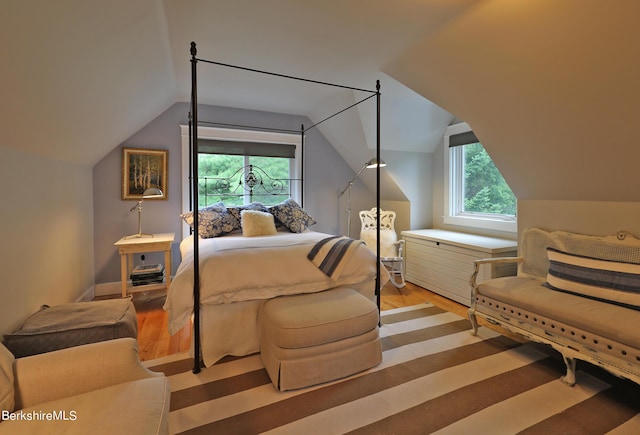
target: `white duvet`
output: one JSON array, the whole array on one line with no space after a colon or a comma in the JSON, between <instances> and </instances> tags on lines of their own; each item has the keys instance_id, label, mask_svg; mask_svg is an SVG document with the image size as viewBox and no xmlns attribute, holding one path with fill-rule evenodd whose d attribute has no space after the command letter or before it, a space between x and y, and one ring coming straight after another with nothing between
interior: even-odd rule
<instances>
[{"instance_id":1,"label":"white duvet","mask_svg":"<svg viewBox=\"0 0 640 435\"><path fill-rule=\"evenodd\" d=\"M282 295L316 292L343 285L351 285L376 279L376 255L362 243L344 261L344 269L337 279L330 279L308 259L307 255L316 243L331 235L310 231L299 234L284 232L269 236L247 237L232 235L209 239L199 239L200 263L200 289L202 305L224 304L243 301L266 299ZM171 334L178 332L189 320L193 310L193 240L191 236L182 241L180 246L182 261L170 286L164 308L169 313L169 330ZM380 287L388 280L388 274L382 266Z\"/></svg>"}]
</instances>

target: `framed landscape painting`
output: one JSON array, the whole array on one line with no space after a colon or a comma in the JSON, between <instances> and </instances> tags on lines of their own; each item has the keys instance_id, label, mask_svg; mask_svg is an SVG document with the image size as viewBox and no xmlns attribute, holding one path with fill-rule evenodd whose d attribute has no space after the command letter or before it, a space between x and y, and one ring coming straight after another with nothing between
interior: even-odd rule
<instances>
[{"instance_id":1,"label":"framed landscape painting","mask_svg":"<svg viewBox=\"0 0 640 435\"><path fill-rule=\"evenodd\" d=\"M167 199L167 165L168 151L163 150L123 148L122 169L122 200L141 200L145 190L151 188L159 188L162 192L162 196L155 197L149 199Z\"/></svg>"}]
</instances>

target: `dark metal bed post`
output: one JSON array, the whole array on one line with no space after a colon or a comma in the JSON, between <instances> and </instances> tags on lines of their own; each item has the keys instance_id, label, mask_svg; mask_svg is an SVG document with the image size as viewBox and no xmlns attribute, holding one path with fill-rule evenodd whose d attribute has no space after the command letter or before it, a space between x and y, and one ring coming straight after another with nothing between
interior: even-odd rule
<instances>
[{"instance_id":1,"label":"dark metal bed post","mask_svg":"<svg viewBox=\"0 0 640 435\"><path fill-rule=\"evenodd\" d=\"M381 248L380 239L380 189L380 164L381 160L380 149L380 126L381 122L380 111L380 82L378 79L376 82L376 159L378 163L376 170L376 200L377 214L376 219L377 223L376 234L376 252L377 256L376 269L376 293L377 304L379 312L381 308L380 271L380 246Z\"/></svg>"},{"instance_id":2,"label":"dark metal bed post","mask_svg":"<svg viewBox=\"0 0 640 435\"><path fill-rule=\"evenodd\" d=\"M193 167L192 166L193 146L194 146L193 141L193 122L191 110L188 115L189 127L188 133L189 135L189 168ZM193 182L191 176L189 179L190 183L189 184L189 209L193 211ZM192 228L191 231L192 234Z\"/></svg>"},{"instance_id":3,"label":"dark metal bed post","mask_svg":"<svg viewBox=\"0 0 640 435\"><path fill-rule=\"evenodd\" d=\"M200 330L200 299L199 266L199 244L198 187L198 160L197 156L198 148L198 123L197 100L197 51L195 42L191 42L191 46L190 50L191 56L192 87L191 104L192 117L193 121L192 154L191 160L192 166L192 177L193 205L192 209L193 217L193 226L194 230L193 235L194 265L194 287L193 291L194 305L194 321L193 325L194 345L194 362L193 373L199 373L201 369Z\"/></svg>"},{"instance_id":4,"label":"dark metal bed post","mask_svg":"<svg viewBox=\"0 0 640 435\"><path fill-rule=\"evenodd\" d=\"M304 139L305 131L304 124L301 124L301 161L302 159L301 166L301 172L300 177L301 181L300 188L301 207L304 207L304 177L305 165L304 144L305 146Z\"/></svg>"}]
</instances>

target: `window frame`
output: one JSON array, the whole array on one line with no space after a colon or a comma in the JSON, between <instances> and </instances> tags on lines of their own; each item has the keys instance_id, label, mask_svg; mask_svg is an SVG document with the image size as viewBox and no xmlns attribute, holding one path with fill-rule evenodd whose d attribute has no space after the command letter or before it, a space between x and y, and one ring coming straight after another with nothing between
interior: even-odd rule
<instances>
[{"instance_id":1,"label":"window frame","mask_svg":"<svg viewBox=\"0 0 640 435\"><path fill-rule=\"evenodd\" d=\"M290 144L295 146L295 156L290 166L290 177L293 179L301 179L302 169L302 138L301 134L296 134L235 129L215 127L208 127L200 126L198 129L198 138L208 140L242 141L260 143L275 143ZM183 213L190 211L190 160L189 125L181 125L182 183L181 181L182 204ZM293 183L291 187L291 197L301 205L302 183ZM185 222L183 225L183 235L190 235L190 228Z\"/></svg>"},{"instance_id":2,"label":"window frame","mask_svg":"<svg viewBox=\"0 0 640 435\"><path fill-rule=\"evenodd\" d=\"M467 123L460 123L448 126L444 136L444 209L443 224L513 233L517 233L517 216L477 213L469 213L463 212L464 191L464 176L463 151L461 146L449 148L450 136L473 131Z\"/></svg>"}]
</instances>

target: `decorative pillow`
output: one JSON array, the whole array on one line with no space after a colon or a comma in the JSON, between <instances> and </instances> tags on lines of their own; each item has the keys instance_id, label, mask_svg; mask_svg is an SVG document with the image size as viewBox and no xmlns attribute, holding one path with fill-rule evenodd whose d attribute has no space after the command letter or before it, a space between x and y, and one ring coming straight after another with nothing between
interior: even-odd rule
<instances>
[{"instance_id":1,"label":"decorative pillow","mask_svg":"<svg viewBox=\"0 0 640 435\"><path fill-rule=\"evenodd\" d=\"M228 207L227 209L229 212L237 221L235 229L241 229L241 212L244 210L254 210L258 211L267 212L268 210L266 206L259 202L253 202L246 205L240 206Z\"/></svg>"},{"instance_id":2,"label":"decorative pillow","mask_svg":"<svg viewBox=\"0 0 640 435\"><path fill-rule=\"evenodd\" d=\"M278 234L277 233L275 226L274 216L267 212L252 210L243 210L241 213L241 221L243 236L248 237Z\"/></svg>"},{"instance_id":3,"label":"decorative pillow","mask_svg":"<svg viewBox=\"0 0 640 435\"><path fill-rule=\"evenodd\" d=\"M209 238L216 237L229 232L240 226L239 222L227 209L222 202L199 209L198 215L199 219L198 232L201 238ZM193 213L190 212L181 214L181 218L189 225L193 228Z\"/></svg>"},{"instance_id":4,"label":"decorative pillow","mask_svg":"<svg viewBox=\"0 0 640 435\"><path fill-rule=\"evenodd\" d=\"M283 202L270 208L269 210L275 217L279 221L292 232L296 233L300 233L317 222L310 216L299 206L295 200L291 199L288 199Z\"/></svg>"},{"instance_id":5,"label":"decorative pillow","mask_svg":"<svg viewBox=\"0 0 640 435\"><path fill-rule=\"evenodd\" d=\"M0 344L0 411L5 411L12 412L14 409L14 388L13 363L15 359L13 355L4 345Z\"/></svg>"},{"instance_id":6,"label":"decorative pillow","mask_svg":"<svg viewBox=\"0 0 640 435\"><path fill-rule=\"evenodd\" d=\"M557 250L549 247L547 251L550 265L547 276L547 286L552 289L566 292L635 309L640 309L640 264L625 263L576 255Z\"/></svg>"}]
</instances>

